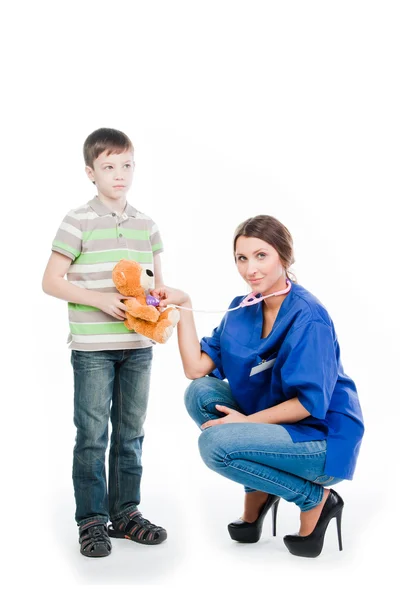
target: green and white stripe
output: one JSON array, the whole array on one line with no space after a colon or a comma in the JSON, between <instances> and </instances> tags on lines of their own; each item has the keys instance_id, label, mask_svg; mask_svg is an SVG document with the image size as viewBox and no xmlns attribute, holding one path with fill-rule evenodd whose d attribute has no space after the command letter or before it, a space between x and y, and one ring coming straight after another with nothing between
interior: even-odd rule
<instances>
[{"instance_id":1,"label":"green and white stripe","mask_svg":"<svg viewBox=\"0 0 400 600\"><path fill-rule=\"evenodd\" d=\"M127 204L124 213L120 215L115 214L96 197L91 201L75 210L69 211L60 226L53 242L52 249L70 258L72 262L67 274L67 279L73 284L86 289L108 292L116 292L112 279L112 270L119 260L128 259L138 261L146 269L154 270L153 257L164 249L158 228L151 218ZM105 350L147 347L153 344L148 338L127 330L122 322L93 307L68 303L69 313L71 350Z\"/></svg>"}]
</instances>

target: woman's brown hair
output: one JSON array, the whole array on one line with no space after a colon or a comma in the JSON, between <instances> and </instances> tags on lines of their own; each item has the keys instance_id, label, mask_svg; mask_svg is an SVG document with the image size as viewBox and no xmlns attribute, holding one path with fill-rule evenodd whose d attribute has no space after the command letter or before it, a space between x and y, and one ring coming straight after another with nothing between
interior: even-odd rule
<instances>
[{"instance_id":1,"label":"woman's brown hair","mask_svg":"<svg viewBox=\"0 0 400 600\"><path fill-rule=\"evenodd\" d=\"M241 236L258 238L261 239L273 247L278 253L283 266L285 268L288 278L295 282L295 276L289 270L290 266L294 263L293 240L291 235L287 228L278 220L272 216L264 215L259 215L248 219L239 225L235 232L233 245L235 253L237 239Z\"/></svg>"}]
</instances>

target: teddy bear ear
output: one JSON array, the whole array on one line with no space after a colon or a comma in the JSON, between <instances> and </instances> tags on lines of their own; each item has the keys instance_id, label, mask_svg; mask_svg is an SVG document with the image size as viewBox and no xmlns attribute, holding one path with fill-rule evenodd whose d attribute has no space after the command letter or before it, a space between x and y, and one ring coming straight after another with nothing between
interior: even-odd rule
<instances>
[{"instance_id":1,"label":"teddy bear ear","mask_svg":"<svg viewBox=\"0 0 400 600\"><path fill-rule=\"evenodd\" d=\"M114 283L117 288L119 288L126 285L127 281L125 274L123 271L115 271L117 272L113 272L113 276L112 278Z\"/></svg>"}]
</instances>

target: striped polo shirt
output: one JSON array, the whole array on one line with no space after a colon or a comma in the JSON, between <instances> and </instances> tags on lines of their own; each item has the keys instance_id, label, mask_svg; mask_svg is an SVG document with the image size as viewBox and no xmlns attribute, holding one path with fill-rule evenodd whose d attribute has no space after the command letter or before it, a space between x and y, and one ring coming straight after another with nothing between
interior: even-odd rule
<instances>
[{"instance_id":1,"label":"striped polo shirt","mask_svg":"<svg viewBox=\"0 0 400 600\"><path fill-rule=\"evenodd\" d=\"M153 257L164 249L158 228L151 218L135 209L127 203L122 216L115 213L95 196L91 201L67 214L59 227L51 249L73 259L66 277L70 283L83 288L105 292L117 292L112 280L112 270L120 259L129 259L141 263L145 269L154 270ZM91 351L129 349L148 347L154 344L149 338L127 330L123 322L91 306L68 303L70 331L69 341L71 349Z\"/></svg>"}]
</instances>

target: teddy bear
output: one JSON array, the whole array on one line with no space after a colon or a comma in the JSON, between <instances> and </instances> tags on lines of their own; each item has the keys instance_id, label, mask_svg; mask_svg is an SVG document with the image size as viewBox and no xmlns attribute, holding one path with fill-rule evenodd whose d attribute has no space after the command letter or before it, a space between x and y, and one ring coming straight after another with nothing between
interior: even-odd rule
<instances>
[{"instance_id":1,"label":"teddy bear","mask_svg":"<svg viewBox=\"0 0 400 600\"><path fill-rule=\"evenodd\" d=\"M112 278L115 286L119 293L130 298L123 301L127 307L125 325L128 329L151 339L156 342L165 343L172 335L174 326L178 323L180 317L179 310L172 307L163 310L158 307L158 300L152 296L145 294L153 287L154 275L150 269L145 269L137 262L130 260L122 259L113 267Z\"/></svg>"}]
</instances>

